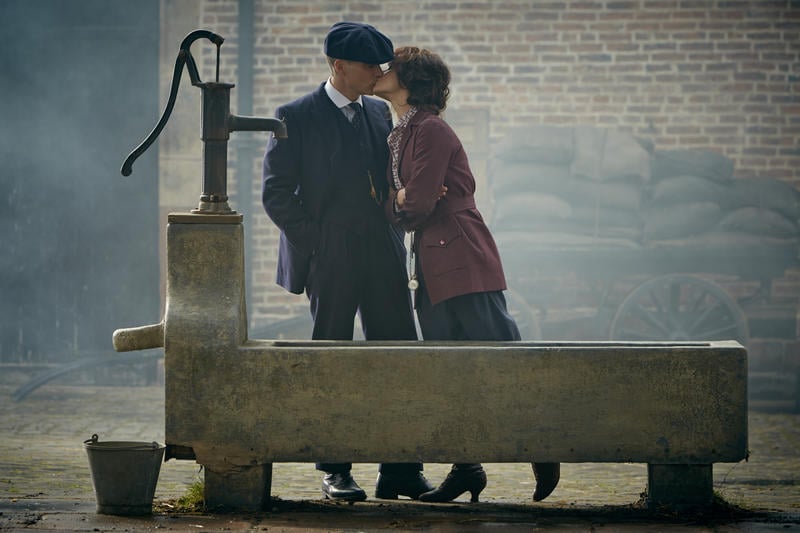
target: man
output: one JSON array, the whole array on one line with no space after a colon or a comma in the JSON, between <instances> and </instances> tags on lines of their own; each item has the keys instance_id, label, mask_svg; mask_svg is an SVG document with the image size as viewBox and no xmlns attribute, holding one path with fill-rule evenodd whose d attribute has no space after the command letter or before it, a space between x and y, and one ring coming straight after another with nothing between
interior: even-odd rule
<instances>
[{"instance_id":1,"label":"man","mask_svg":"<svg viewBox=\"0 0 800 533\"><path fill-rule=\"evenodd\" d=\"M276 115L287 124L288 139L270 140L264 159L262 201L266 212L281 231L277 275L277 283L292 293L307 292L313 321L312 339L352 340L355 314L359 312L365 340L417 340L407 281L402 231L387 222L381 210L389 189L385 178L388 159L387 136L391 128L391 116L386 102L363 96L371 93L376 82L384 74L380 65L391 62L394 48L390 40L371 25L343 21L332 26L323 44L332 76L316 90L278 109ZM379 498L416 497L432 488L421 472L422 464L381 464L374 495ZM321 488L325 497L353 501L366 500L366 495L351 476L351 464L321 463L316 468L325 472Z\"/></svg>"}]
</instances>

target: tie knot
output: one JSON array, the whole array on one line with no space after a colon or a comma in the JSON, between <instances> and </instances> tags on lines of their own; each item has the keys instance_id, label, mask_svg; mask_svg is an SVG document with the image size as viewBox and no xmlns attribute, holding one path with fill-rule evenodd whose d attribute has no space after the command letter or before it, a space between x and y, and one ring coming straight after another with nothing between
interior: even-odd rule
<instances>
[{"instance_id":1,"label":"tie knot","mask_svg":"<svg viewBox=\"0 0 800 533\"><path fill-rule=\"evenodd\" d=\"M351 108L351 109L357 113L361 111L361 104L360 104L357 102L352 102L347 105Z\"/></svg>"}]
</instances>

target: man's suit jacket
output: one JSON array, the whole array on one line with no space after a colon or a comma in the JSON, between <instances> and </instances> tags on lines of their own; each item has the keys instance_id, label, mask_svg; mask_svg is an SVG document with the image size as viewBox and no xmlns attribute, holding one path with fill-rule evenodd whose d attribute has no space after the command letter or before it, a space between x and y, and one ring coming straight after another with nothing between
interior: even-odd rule
<instances>
[{"instance_id":1,"label":"man's suit jacket","mask_svg":"<svg viewBox=\"0 0 800 533\"><path fill-rule=\"evenodd\" d=\"M318 89L277 109L275 116L286 123L288 137L284 139L271 139L267 147L263 165L262 202L266 212L281 231L277 275L277 283L292 293L302 293L306 285L311 257L319 245L321 224L328 223L326 212L331 204L336 202L339 186L355 172L364 173L363 160L354 157L347 143L358 142L343 128L350 127L345 116L328 97L323 82ZM377 99L361 97L370 129L372 149L372 159L366 162L376 179L372 180L379 194L386 199L388 186L382 178L388 161L387 137L391 127L391 117L387 104Z\"/></svg>"},{"instance_id":2,"label":"man's suit jacket","mask_svg":"<svg viewBox=\"0 0 800 533\"><path fill-rule=\"evenodd\" d=\"M475 181L470 169L466 152L456 134L440 116L419 109L410 121L400 142L399 178L406 191L404 206L396 213L393 207L396 192L393 187L385 209L388 218L408 231L415 231L415 247L425 284L432 304L463 294L502 290L506 289L505 278L496 245L474 202ZM446 196L439 200L442 185L447 187ZM388 182L393 183L390 165L387 174Z\"/></svg>"}]
</instances>

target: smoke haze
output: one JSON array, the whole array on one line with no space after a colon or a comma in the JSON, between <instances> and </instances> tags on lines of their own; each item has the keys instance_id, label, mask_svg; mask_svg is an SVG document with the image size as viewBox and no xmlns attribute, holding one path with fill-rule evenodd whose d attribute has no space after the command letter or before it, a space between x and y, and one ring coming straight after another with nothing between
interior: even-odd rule
<instances>
[{"instance_id":1,"label":"smoke haze","mask_svg":"<svg viewBox=\"0 0 800 533\"><path fill-rule=\"evenodd\" d=\"M6 37L2 53L0 155L4 252L0 261L1 291L0 362L35 361L63 362L86 353L111 349L111 334L115 328L158 320L157 175L155 152L146 155L138 162L135 175L125 179L118 173L122 160L157 120L158 2L86 1L81 2L5 0L0 5L0 27Z\"/></svg>"}]
</instances>

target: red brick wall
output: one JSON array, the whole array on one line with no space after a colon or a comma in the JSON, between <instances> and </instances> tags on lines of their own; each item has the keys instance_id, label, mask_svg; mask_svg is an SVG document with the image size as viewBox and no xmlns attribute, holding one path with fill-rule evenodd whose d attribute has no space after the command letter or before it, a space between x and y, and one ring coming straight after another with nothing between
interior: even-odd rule
<instances>
[{"instance_id":1,"label":"red brick wall","mask_svg":"<svg viewBox=\"0 0 800 533\"><path fill-rule=\"evenodd\" d=\"M773 176L800 186L800 1L697 0L425 1L337 1L255 0L255 115L271 116L277 106L316 87L328 74L321 47L328 27L339 20L365 21L379 27L398 45L416 44L439 52L451 67L453 78L449 112L489 110L491 141L499 140L510 126L526 124L595 125L620 129L652 140L657 148L698 148L719 151L735 161L735 176ZM254 268L255 292L249 304L250 317L256 321L288 314L307 312L304 299L291 296L274 286L276 231L257 204L253 233L257 246ZM203 0L201 24L225 37L220 80L235 80L237 41L237 0ZM777 284L783 292L800 294L797 275ZM260 153L254 164L254 198L258 201ZM214 51L207 47L204 68L208 79Z\"/></svg>"}]
</instances>

